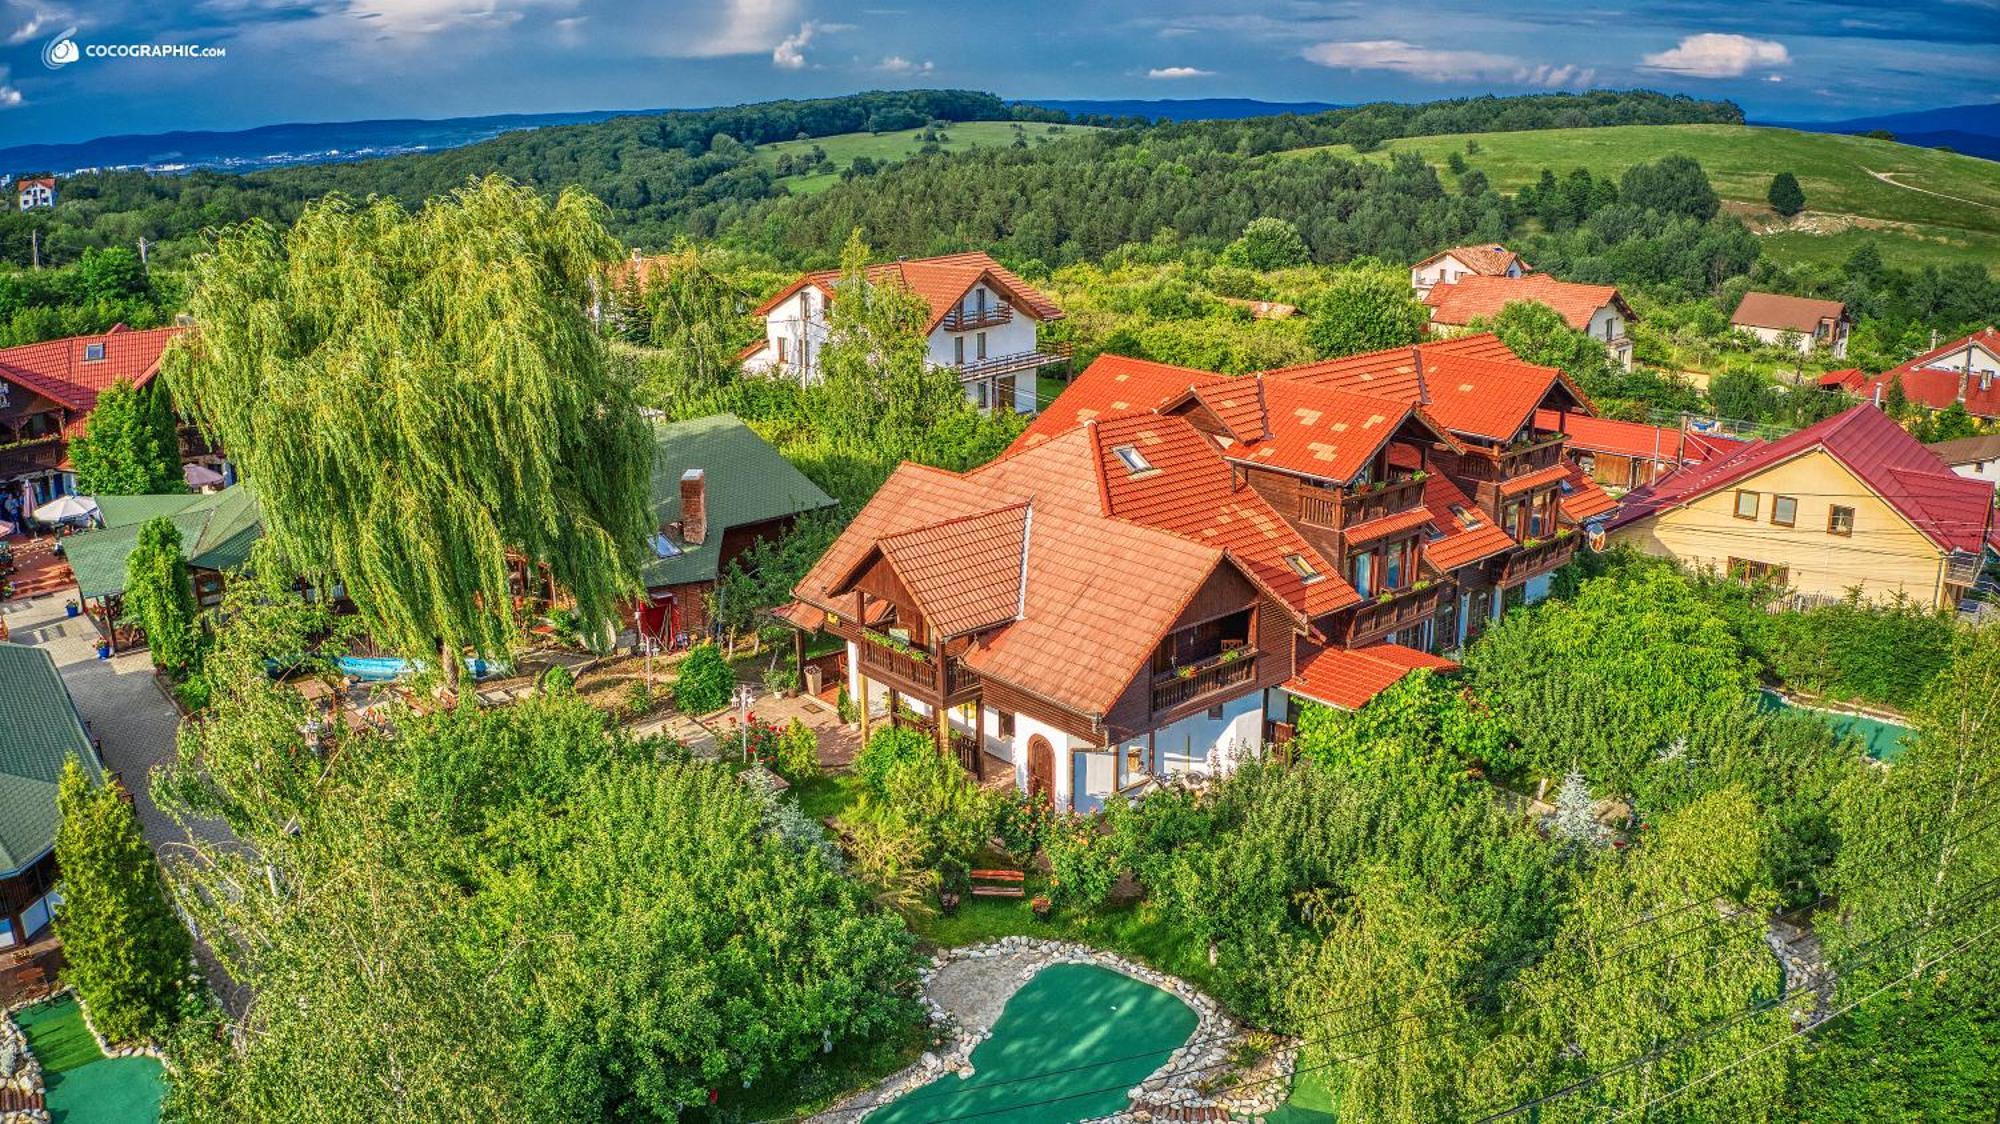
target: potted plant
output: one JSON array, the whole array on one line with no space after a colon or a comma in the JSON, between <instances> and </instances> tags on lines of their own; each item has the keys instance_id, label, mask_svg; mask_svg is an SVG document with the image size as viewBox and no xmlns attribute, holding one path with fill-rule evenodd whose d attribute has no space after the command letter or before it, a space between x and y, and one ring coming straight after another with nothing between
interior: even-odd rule
<instances>
[{"instance_id":1,"label":"potted plant","mask_svg":"<svg viewBox=\"0 0 2000 1124\"><path fill-rule=\"evenodd\" d=\"M76 618L80 613L80 607L77 601L72 599L65 602L65 615L69 618Z\"/></svg>"},{"instance_id":2,"label":"potted plant","mask_svg":"<svg viewBox=\"0 0 2000 1124\"><path fill-rule=\"evenodd\" d=\"M1052 901L1045 895L1037 895L1030 901L1030 907L1034 917L1039 921L1047 921L1052 909Z\"/></svg>"},{"instance_id":3,"label":"potted plant","mask_svg":"<svg viewBox=\"0 0 2000 1124\"><path fill-rule=\"evenodd\" d=\"M1394 592L1385 590L1378 594L1376 599L1378 604L1388 604L1394 597Z\"/></svg>"}]
</instances>

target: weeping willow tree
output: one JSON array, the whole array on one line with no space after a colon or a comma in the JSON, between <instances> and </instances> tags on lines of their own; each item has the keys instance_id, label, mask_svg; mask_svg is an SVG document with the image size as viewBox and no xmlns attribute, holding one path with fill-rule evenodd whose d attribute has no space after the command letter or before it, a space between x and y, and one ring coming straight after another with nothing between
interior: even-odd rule
<instances>
[{"instance_id":1,"label":"weeping willow tree","mask_svg":"<svg viewBox=\"0 0 2000 1124\"><path fill-rule=\"evenodd\" d=\"M462 652L500 655L517 629L507 576L510 553L543 568L572 597L585 636L602 636L617 618L619 599L633 591L647 520L651 438L626 381L614 374L586 315L592 277L619 248L600 223L601 204L577 191L551 200L493 177L408 213L389 200L355 204L335 196L310 206L288 232L257 221L225 232L196 263L191 308L200 330L173 351L164 370L178 401L259 489L267 536L300 572L343 580L374 638L410 657L438 657L448 686L455 686Z\"/></svg>"}]
</instances>

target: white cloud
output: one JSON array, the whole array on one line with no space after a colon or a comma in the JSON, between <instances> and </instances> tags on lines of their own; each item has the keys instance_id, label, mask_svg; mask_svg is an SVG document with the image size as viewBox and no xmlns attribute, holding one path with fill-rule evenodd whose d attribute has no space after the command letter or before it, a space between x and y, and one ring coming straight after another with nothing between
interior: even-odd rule
<instances>
[{"instance_id":1,"label":"white cloud","mask_svg":"<svg viewBox=\"0 0 2000 1124\"><path fill-rule=\"evenodd\" d=\"M803 51L811 42L818 28L814 22L808 21L799 26L798 31L782 39L772 51L772 64L782 69L801 69L807 64Z\"/></svg>"},{"instance_id":2,"label":"white cloud","mask_svg":"<svg viewBox=\"0 0 2000 1124\"><path fill-rule=\"evenodd\" d=\"M1519 61L1507 56L1472 50L1428 48L1400 40L1325 41L1304 48L1303 55L1308 61L1331 68L1390 71L1433 81L1444 81L1479 75L1510 74L1522 67Z\"/></svg>"},{"instance_id":3,"label":"white cloud","mask_svg":"<svg viewBox=\"0 0 2000 1124\"><path fill-rule=\"evenodd\" d=\"M8 17L7 22L13 25L5 40L6 45L16 46L45 35L52 35L68 14L61 10L32 3L14 2L7 5Z\"/></svg>"},{"instance_id":4,"label":"white cloud","mask_svg":"<svg viewBox=\"0 0 2000 1124\"><path fill-rule=\"evenodd\" d=\"M25 100L20 90L9 82L10 74L9 67L0 64L0 110L15 108L23 104Z\"/></svg>"},{"instance_id":5,"label":"white cloud","mask_svg":"<svg viewBox=\"0 0 2000 1124\"><path fill-rule=\"evenodd\" d=\"M1213 76L1215 71L1186 66L1173 66L1149 69L1147 77L1154 80L1180 80Z\"/></svg>"},{"instance_id":6,"label":"white cloud","mask_svg":"<svg viewBox=\"0 0 2000 1124\"><path fill-rule=\"evenodd\" d=\"M1309 61L1332 68L1394 72L1430 81L1449 81L1473 78L1545 88L1579 88L1589 86L1595 79L1595 69L1571 64L1534 64L1506 55L1477 50L1427 47L1400 40L1328 41L1307 47L1302 54Z\"/></svg>"},{"instance_id":7,"label":"white cloud","mask_svg":"<svg viewBox=\"0 0 2000 1124\"><path fill-rule=\"evenodd\" d=\"M1703 33L1685 37L1671 50L1644 55L1644 68L1700 78L1739 78L1750 71L1786 66L1791 62L1788 50L1782 43L1734 34Z\"/></svg>"},{"instance_id":8,"label":"white cloud","mask_svg":"<svg viewBox=\"0 0 2000 1124\"><path fill-rule=\"evenodd\" d=\"M890 74L905 75L928 74L935 68L931 60L914 61L899 55L893 55L885 58L877 65L877 69Z\"/></svg>"},{"instance_id":9,"label":"white cloud","mask_svg":"<svg viewBox=\"0 0 2000 1124\"><path fill-rule=\"evenodd\" d=\"M562 0L403 0L349 0L345 14L355 19L369 21L369 26L389 34L404 36L426 36L448 31L511 26L522 18L526 9L551 4L564 5Z\"/></svg>"}]
</instances>

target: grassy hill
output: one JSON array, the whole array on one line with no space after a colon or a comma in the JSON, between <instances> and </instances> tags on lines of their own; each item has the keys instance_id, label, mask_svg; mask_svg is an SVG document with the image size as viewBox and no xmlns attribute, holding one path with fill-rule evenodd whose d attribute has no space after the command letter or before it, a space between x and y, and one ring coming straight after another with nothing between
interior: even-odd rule
<instances>
[{"instance_id":1,"label":"grassy hill","mask_svg":"<svg viewBox=\"0 0 2000 1124\"><path fill-rule=\"evenodd\" d=\"M1958 259L2000 265L2000 163L1875 139L1732 125L1666 125L1443 135L1392 140L1369 156L1380 160L1397 151L1417 152L1443 170L1446 155L1476 141L1478 151L1464 155L1469 168L1481 169L1498 189L1510 192L1535 179L1545 166L1560 175L1578 166L1613 175L1634 164L1679 152L1699 160L1727 205L1761 234L1772 257L1794 261L1840 261L1862 240L1872 239L1890 264L1912 267ZM1797 176L1807 196L1807 211L1788 222L1771 211L1765 199L1772 176L1787 169ZM1326 149L1352 156L1351 146Z\"/></svg>"},{"instance_id":2,"label":"grassy hill","mask_svg":"<svg viewBox=\"0 0 2000 1124\"><path fill-rule=\"evenodd\" d=\"M783 176L777 181L797 193L814 194L839 181L840 175L858 156L891 163L915 156L924 143L919 138L922 128L880 133L859 132L833 135L809 140L793 140L759 146L756 159L767 166L775 165L782 154L805 155L816 145L827 153L830 163L812 174ZM1017 136L1025 134L1030 143L1090 131L1088 126L999 121L974 121L949 124L940 147L949 152L981 147L1013 145Z\"/></svg>"}]
</instances>

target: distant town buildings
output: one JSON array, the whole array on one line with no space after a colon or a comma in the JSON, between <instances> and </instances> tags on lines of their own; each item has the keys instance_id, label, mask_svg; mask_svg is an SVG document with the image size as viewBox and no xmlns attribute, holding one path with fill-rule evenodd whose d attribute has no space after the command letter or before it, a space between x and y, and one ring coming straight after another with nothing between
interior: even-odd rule
<instances>
[{"instance_id":1,"label":"distant town buildings","mask_svg":"<svg viewBox=\"0 0 2000 1124\"><path fill-rule=\"evenodd\" d=\"M1633 362L1633 344L1627 330L1638 318L1615 287L1564 282L1543 274L1511 275L1490 275L1473 273L1454 281L1437 283L1424 294L1424 303L1430 307L1432 329L1442 336L1470 331L1475 322L1492 321L1508 303L1538 302L1555 310L1569 326L1601 342L1612 360L1629 371Z\"/></svg>"},{"instance_id":2,"label":"distant town buildings","mask_svg":"<svg viewBox=\"0 0 2000 1124\"><path fill-rule=\"evenodd\" d=\"M44 176L19 179L14 186L19 209L24 211L43 208L52 208L55 204L57 196L57 179L52 176Z\"/></svg>"},{"instance_id":3,"label":"distant town buildings","mask_svg":"<svg viewBox=\"0 0 2000 1124\"><path fill-rule=\"evenodd\" d=\"M1435 285L1455 282L1469 276L1492 276L1521 277L1533 270L1518 254L1497 243L1455 247L1438 253L1416 264L1411 271L1411 284L1420 297L1428 293Z\"/></svg>"}]
</instances>

